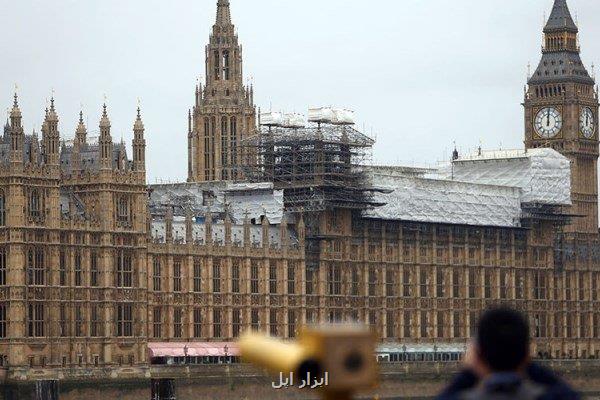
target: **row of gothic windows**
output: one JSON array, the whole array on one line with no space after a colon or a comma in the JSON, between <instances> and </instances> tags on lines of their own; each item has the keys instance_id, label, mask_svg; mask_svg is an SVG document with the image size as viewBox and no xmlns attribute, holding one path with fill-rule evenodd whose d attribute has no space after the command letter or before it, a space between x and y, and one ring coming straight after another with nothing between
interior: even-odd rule
<instances>
[{"instance_id":1,"label":"row of gothic windows","mask_svg":"<svg viewBox=\"0 0 600 400\"><path fill-rule=\"evenodd\" d=\"M46 254L43 247L39 246L27 249L27 284L33 286L41 286L46 285ZM131 252L124 250L119 250L115 258L115 286L121 288L128 288L133 287L134 279L133 258ZM82 254L80 249L75 249L73 256L73 264L74 280L73 285L79 287L88 286L85 276ZM92 251L90 255L89 286L95 287L100 284L99 257L97 251ZM68 268L69 258L67 253L61 249L59 257L59 286L65 286L69 284L68 279L69 273ZM0 248L0 285L6 285L7 265L7 256L5 248Z\"/></svg>"},{"instance_id":2,"label":"row of gothic windows","mask_svg":"<svg viewBox=\"0 0 600 400\"><path fill-rule=\"evenodd\" d=\"M220 260L215 260L212 269L212 284L211 289L212 293L220 293L227 290L224 286L227 282L222 277L222 266ZM162 291L164 278L163 273L162 263L160 258L154 258L152 270L152 290L158 292ZM241 286L242 288L240 265L238 260L233 260L231 271L231 293L241 293ZM192 278L193 292L198 293L202 292L202 263L200 259L195 259L192 270L193 274ZM278 266L272 263L269 267L269 277L268 286L270 294L278 294L280 291L278 287L278 282L281 277ZM173 283L172 287L175 292L180 292L184 289L182 285L183 279L181 260L175 260L173 266ZM287 269L287 294L296 294L296 278L297 266L293 263L289 263ZM251 294L259 294L259 268L257 263L253 262L251 269L250 290Z\"/></svg>"},{"instance_id":3,"label":"row of gothic windows","mask_svg":"<svg viewBox=\"0 0 600 400\"><path fill-rule=\"evenodd\" d=\"M564 85L558 85L556 86L536 87L535 91L536 95L536 97L546 97L561 96L566 93L566 89Z\"/></svg>"}]
</instances>

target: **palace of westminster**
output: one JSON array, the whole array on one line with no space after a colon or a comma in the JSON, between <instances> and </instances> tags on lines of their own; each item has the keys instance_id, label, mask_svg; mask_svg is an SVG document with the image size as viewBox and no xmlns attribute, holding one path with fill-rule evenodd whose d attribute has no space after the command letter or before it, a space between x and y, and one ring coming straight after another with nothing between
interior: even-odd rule
<instances>
[{"instance_id":1,"label":"palace of westminster","mask_svg":"<svg viewBox=\"0 0 600 400\"><path fill-rule=\"evenodd\" d=\"M124 143L113 142L108 108L103 106L98 138L89 136L81 115L73 140L64 140L54 98L47 109L40 136L24 132L17 94L0 143L0 365L12 379L31 379L63 369L147 369L157 343L231 342L249 328L291 339L305 323L355 321L369 324L386 343L466 344L481 309L504 303L525 312L531 321L535 355L547 358L600 358L600 239L598 229L598 93L579 56L578 31L564 0L556 0L545 30L541 62L528 81L524 101L524 150L458 155L438 169L371 166L362 158L372 148L373 140L356 130L351 122L325 116L330 109L303 125L256 113L252 87L243 86L241 46L231 20L229 0L218 0L217 17L206 50L206 82L196 88L195 103L189 114L187 183L147 185L145 160L146 140L140 109L135 119L131 158Z\"/></svg>"}]
</instances>

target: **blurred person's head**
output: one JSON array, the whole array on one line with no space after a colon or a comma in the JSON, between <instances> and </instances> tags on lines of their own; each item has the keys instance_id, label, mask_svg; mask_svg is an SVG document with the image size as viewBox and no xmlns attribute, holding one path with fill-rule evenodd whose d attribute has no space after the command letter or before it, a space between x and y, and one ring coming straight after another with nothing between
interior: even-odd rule
<instances>
[{"instance_id":1,"label":"blurred person's head","mask_svg":"<svg viewBox=\"0 0 600 400\"><path fill-rule=\"evenodd\" d=\"M528 361L530 348L529 328L526 320L523 315L518 312L508 308L495 308L485 312L480 318L477 329L476 346L477 355L480 362L484 363L491 373L500 372L516 371Z\"/></svg>"}]
</instances>

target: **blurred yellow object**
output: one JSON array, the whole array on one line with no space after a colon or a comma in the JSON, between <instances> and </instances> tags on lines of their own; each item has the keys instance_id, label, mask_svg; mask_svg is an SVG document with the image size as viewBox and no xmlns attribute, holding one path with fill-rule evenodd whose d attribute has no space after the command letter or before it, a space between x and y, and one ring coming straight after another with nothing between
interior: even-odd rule
<instances>
[{"instance_id":1,"label":"blurred yellow object","mask_svg":"<svg viewBox=\"0 0 600 400\"><path fill-rule=\"evenodd\" d=\"M295 375L298 383L309 377L326 384L319 386L325 399L336 400L350 399L357 390L374 388L378 380L378 372L375 354L376 338L367 327L357 325L327 325L308 327L301 330L297 341L289 343L257 333L248 333L242 336L238 343L243 360L263 368L275 375Z\"/></svg>"}]
</instances>

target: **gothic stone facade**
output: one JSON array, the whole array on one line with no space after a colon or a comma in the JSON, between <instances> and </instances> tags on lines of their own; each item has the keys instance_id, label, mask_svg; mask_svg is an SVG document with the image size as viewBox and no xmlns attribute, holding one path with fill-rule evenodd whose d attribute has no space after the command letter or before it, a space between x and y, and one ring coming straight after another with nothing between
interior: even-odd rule
<instances>
[{"instance_id":1,"label":"gothic stone facade","mask_svg":"<svg viewBox=\"0 0 600 400\"><path fill-rule=\"evenodd\" d=\"M169 227L164 242L151 239L146 183L144 130L139 113L134 126L133 158L129 161L123 144L113 143L106 108L102 114L98 144L89 140L81 119L72 145L60 141L54 103L46 115L41 144L36 135L24 135L17 98L1 141L0 200L0 358L13 378L33 378L48 371L97 367L142 372L147 365L147 341L209 341L234 339L243 329L257 329L292 338L301 324L313 321L359 320L371 324L383 340L407 342L467 342L479 312L494 304L506 303L526 312L531 321L535 353L555 357L600 357L600 248L595 221L595 161L597 157L597 131L581 139L574 116L577 104L591 108L593 118L597 117L597 98L579 67L578 78L554 84L531 81L526 100L526 145L538 146L541 134L552 135L548 114L536 136L532 131L537 108L550 104L570 116L559 135L543 139L570 156L585 172L574 169L573 186L576 214L588 215L569 228L564 254L556 256L556 225L542 221L528 228L479 227L368 219L347 210L325 211L320 219L322 235L319 269L305 269L304 225L300 216L292 226L281 225L281 231L294 230L297 241L270 243L268 219L262 220L263 239L258 247L245 237L242 246L231 238L230 222L223 221L224 242L213 242L208 221L205 241L174 237ZM208 136L202 130L206 123L212 133L219 113L205 117L201 101L193 116L190 180L217 179L224 162L220 152L201 148ZM208 83L201 99L217 96L216 106L235 94L225 125L235 115L240 126L253 127L254 115L247 92L218 80L220 85ZM226 39L210 46L232 46L230 77L241 77L241 53ZM219 0L220 20L229 20L228 1ZM567 10L564 1L557 0L553 14ZM214 164L201 161L204 153L214 154ZM224 59L208 54L210 70L217 70L211 60ZM244 221L244 236L248 236L252 221ZM226 154L231 165L232 144L228 141ZM570 44L572 30L563 34ZM593 179L591 185L583 184L580 179ZM549 110L555 124L557 110Z\"/></svg>"}]
</instances>

